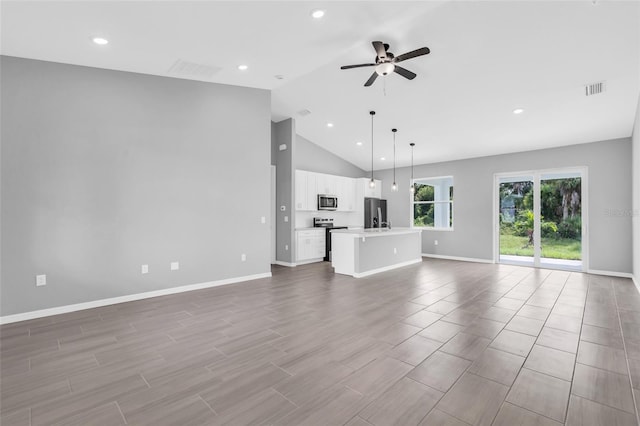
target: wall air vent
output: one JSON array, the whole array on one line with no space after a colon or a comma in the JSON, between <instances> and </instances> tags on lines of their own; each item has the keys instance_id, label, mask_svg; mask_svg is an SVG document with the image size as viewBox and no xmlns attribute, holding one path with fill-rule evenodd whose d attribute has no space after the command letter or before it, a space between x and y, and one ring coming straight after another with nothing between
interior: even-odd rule
<instances>
[{"instance_id":1,"label":"wall air vent","mask_svg":"<svg viewBox=\"0 0 640 426\"><path fill-rule=\"evenodd\" d=\"M594 95L599 94L605 91L605 83L606 82L603 81L599 82L593 83L586 85L585 86L585 92L586 96L590 96Z\"/></svg>"},{"instance_id":2,"label":"wall air vent","mask_svg":"<svg viewBox=\"0 0 640 426\"><path fill-rule=\"evenodd\" d=\"M298 115L303 117L308 115L312 112L306 109L301 109L303 110L298 111Z\"/></svg>"},{"instance_id":3,"label":"wall air vent","mask_svg":"<svg viewBox=\"0 0 640 426\"><path fill-rule=\"evenodd\" d=\"M194 63L177 59L174 63L168 70L168 73L175 76L187 78L195 78L210 79L219 72L223 68Z\"/></svg>"}]
</instances>

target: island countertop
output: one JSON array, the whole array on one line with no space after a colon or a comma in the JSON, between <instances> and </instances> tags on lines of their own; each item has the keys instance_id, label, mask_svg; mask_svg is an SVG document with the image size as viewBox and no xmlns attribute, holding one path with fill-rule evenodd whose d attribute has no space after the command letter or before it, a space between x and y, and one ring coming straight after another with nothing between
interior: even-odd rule
<instances>
[{"instance_id":1,"label":"island countertop","mask_svg":"<svg viewBox=\"0 0 640 426\"><path fill-rule=\"evenodd\" d=\"M367 238L372 237L380 237L405 234L420 233L423 231L419 228L403 228L399 227L397 228L389 228L347 229L338 229L330 231L333 234L340 234L346 236L352 236L356 238L360 238L363 237Z\"/></svg>"}]
</instances>

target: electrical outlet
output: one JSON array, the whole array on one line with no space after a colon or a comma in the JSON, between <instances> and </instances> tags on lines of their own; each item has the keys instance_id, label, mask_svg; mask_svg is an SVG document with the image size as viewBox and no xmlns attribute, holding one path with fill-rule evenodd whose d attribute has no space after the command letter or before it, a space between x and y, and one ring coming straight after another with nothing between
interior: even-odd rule
<instances>
[{"instance_id":1,"label":"electrical outlet","mask_svg":"<svg viewBox=\"0 0 640 426\"><path fill-rule=\"evenodd\" d=\"M288 222L289 221L289 217L288 216L284 216L284 222Z\"/></svg>"},{"instance_id":2,"label":"electrical outlet","mask_svg":"<svg viewBox=\"0 0 640 426\"><path fill-rule=\"evenodd\" d=\"M289 250L289 246L287 245L285 245L285 251L288 251Z\"/></svg>"},{"instance_id":3,"label":"electrical outlet","mask_svg":"<svg viewBox=\"0 0 640 426\"><path fill-rule=\"evenodd\" d=\"M434 245L438 246L436 245L438 245L438 240L434 240Z\"/></svg>"},{"instance_id":4,"label":"electrical outlet","mask_svg":"<svg viewBox=\"0 0 640 426\"><path fill-rule=\"evenodd\" d=\"M241 257L241 261L244 261L242 262L246 261L246 254L242 254Z\"/></svg>"},{"instance_id":5,"label":"electrical outlet","mask_svg":"<svg viewBox=\"0 0 640 426\"><path fill-rule=\"evenodd\" d=\"M266 217L264 216L261 217L261 222L262 224L266 224Z\"/></svg>"},{"instance_id":6,"label":"electrical outlet","mask_svg":"<svg viewBox=\"0 0 640 426\"><path fill-rule=\"evenodd\" d=\"M149 266L145 264L146 265L141 265L141 272L142 274L146 274L149 273Z\"/></svg>"},{"instance_id":7,"label":"electrical outlet","mask_svg":"<svg viewBox=\"0 0 640 426\"><path fill-rule=\"evenodd\" d=\"M171 262L170 266L170 270L175 271L175 270L179 270L180 266L179 267L179 262Z\"/></svg>"},{"instance_id":8,"label":"electrical outlet","mask_svg":"<svg viewBox=\"0 0 640 426\"><path fill-rule=\"evenodd\" d=\"M36 278L36 286L45 286L46 284L46 275L37 275Z\"/></svg>"},{"instance_id":9,"label":"electrical outlet","mask_svg":"<svg viewBox=\"0 0 640 426\"><path fill-rule=\"evenodd\" d=\"M393 253L396 254L397 254L397 248L393 248Z\"/></svg>"}]
</instances>

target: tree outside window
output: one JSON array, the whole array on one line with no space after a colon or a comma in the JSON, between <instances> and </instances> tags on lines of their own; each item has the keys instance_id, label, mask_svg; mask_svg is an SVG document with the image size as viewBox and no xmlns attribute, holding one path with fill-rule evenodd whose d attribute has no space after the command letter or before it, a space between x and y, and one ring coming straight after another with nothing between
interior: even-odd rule
<instances>
[{"instance_id":1,"label":"tree outside window","mask_svg":"<svg viewBox=\"0 0 640 426\"><path fill-rule=\"evenodd\" d=\"M453 176L440 177L414 179L415 190L412 201L413 207L413 226L417 227L437 229L453 229Z\"/></svg>"}]
</instances>

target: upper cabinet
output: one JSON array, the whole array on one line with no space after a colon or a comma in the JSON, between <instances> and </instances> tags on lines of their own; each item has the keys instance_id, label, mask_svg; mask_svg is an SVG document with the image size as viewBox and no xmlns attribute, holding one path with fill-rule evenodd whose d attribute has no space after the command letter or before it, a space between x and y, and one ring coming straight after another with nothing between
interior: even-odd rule
<instances>
[{"instance_id":1,"label":"upper cabinet","mask_svg":"<svg viewBox=\"0 0 640 426\"><path fill-rule=\"evenodd\" d=\"M336 184L336 194L338 198L338 211L353 211L357 210L356 201L356 179L343 177L338 177Z\"/></svg>"},{"instance_id":2,"label":"upper cabinet","mask_svg":"<svg viewBox=\"0 0 640 426\"><path fill-rule=\"evenodd\" d=\"M318 173L309 172L307 173L316 175L317 181L316 186L317 194L337 195L337 184L338 180L343 179L347 179L337 176Z\"/></svg>"},{"instance_id":3,"label":"upper cabinet","mask_svg":"<svg viewBox=\"0 0 640 426\"><path fill-rule=\"evenodd\" d=\"M373 188L370 187L370 178L359 178L358 181L363 193L365 198L381 198L382 192L382 181L380 180L374 179L375 187Z\"/></svg>"},{"instance_id":4,"label":"upper cabinet","mask_svg":"<svg viewBox=\"0 0 640 426\"><path fill-rule=\"evenodd\" d=\"M337 211L355 211L359 208L356 199L356 188L358 183L358 179L299 170L295 171L295 205L297 211L317 211L317 194L335 195L338 199L338 207Z\"/></svg>"},{"instance_id":5,"label":"upper cabinet","mask_svg":"<svg viewBox=\"0 0 640 426\"><path fill-rule=\"evenodd\" d=\"M297 211L317 211L317 174L310 172L299 170L295 170L295 206Z\"/></svg>"}]
</instances>

